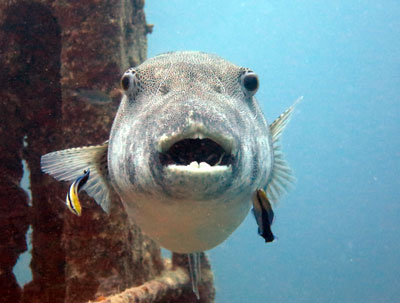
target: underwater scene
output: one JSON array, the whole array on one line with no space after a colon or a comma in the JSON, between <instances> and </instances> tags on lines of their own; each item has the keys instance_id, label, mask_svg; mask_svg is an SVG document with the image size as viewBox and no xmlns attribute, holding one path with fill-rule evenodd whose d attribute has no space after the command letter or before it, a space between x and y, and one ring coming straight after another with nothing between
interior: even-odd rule
<instances>
[{"instance_id":1,"label":"underwater scene","mask_svg":"<svg viewBox=\"0 0 400 303\"><path fill-rule=\"evenodd\" d=\"M138 0L91 0L83 1L15 0L0 2L0 266L0 302L98 302L117 303L140 302L264 303L273 302L400 302L400 118L400 1L234 0L230 1Z\"/></svg>"}]
</instances>

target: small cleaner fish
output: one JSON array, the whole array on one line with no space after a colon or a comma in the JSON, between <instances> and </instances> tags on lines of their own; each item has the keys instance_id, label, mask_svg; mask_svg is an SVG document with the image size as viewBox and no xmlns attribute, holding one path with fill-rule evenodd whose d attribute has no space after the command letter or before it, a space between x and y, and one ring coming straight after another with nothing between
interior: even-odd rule
<instances>
[{"instance_id":1,"label":"small cleaner fish","mask_svg":"<svg viewBox=\"0 0 400 303\"><path fill-rule=\"evenodd\" d=\"M259 235L265 239L265 242L272 242L275 238L271 230L271 226L273 222L274 217L274 213L271 204L268 199L264 190L261 189L256 191L255 196L253 199L253 207L252 211L258 225L258 231Z\"/></svg>"},{"instance_id":2,"label":"small cleaner fish","mask_svg":"<svg viewBox=\"0 0 400 303\"><path fill-rule=\"evenodd\" d=\"M83 175L78 177L71 185L67 193L66 198L66 204L69 210L74 214L78 216L81 216L82 208L79 199L78 195L83 186L85 185L89 178L90 173L90 169L86 169L88 170L85 170Z\"/></svg>"},{"instance_id":3,"label":"small cleaner fish","mask_svg":"<svg viewBox=\"0 0 400 303\"><path fill-rule=\"evenodd\" d=\"M197 285L200 279L200 253L219 245L241 224L252 206L260 234L268 243L274 239L270 228L273 217L273 207L293 180L292 173L283 156L279 142L282 133L294 109L294 105L287 110L272 125L268 124L254 96L260 86L257 74L250 69L237 66L215 55L199 52L182 51L162 54L146 61L137 67L128 69L120 79L123 96L111 130L109 140L102 144L53 152L42 156L41 165L43 171L62 181L75 181L72 191L79 185L107 212L109 212L111 191L115 191L121 198L128 216L145 233L161 246L175 252L188 254L193 291L199 297ZM91 173L85 184L78 182L82 171L89 168Z\"/></svg>"}]
</instances>

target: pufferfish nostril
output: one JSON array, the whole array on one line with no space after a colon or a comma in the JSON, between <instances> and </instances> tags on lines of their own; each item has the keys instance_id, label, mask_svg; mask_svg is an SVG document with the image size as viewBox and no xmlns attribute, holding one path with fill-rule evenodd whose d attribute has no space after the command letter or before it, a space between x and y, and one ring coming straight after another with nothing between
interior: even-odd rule
<instances>
[{"instance_id":1,"label":"pufferfish nostril","mask_svg":"<svg viewBox=\"0 0 400 303\"><path fill-rule=\"evenodd\" d=\"M123 76L121 80L121 84L122 90L123 88L126 92L129 88L130 81L129 76Z\"/></svg>"}]
</instances>

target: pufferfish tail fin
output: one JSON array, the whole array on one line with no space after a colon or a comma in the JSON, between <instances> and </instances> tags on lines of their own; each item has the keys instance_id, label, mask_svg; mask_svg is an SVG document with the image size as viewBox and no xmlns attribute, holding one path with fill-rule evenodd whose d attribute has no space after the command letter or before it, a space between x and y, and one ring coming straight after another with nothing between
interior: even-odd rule
<instances>
[{"instance_id":1,"label":"pufferfish tail fin","mask_svg":"<svg viewBox=\"0 0 400 303\"><path fill-rule=\"evenodd\" d=\"M90 169L90 177L81 189L86 191L88 195L95 199L97 203L101 206L104 211L108 212L110 205L111 186L108 180L107 154L108 152L108 140L106 142L100 145L67 149L46 154L41 157L41 167L42 171L49 174L57 180L60 181L73 181L80 177L84 171Z\"/></svg>"},{"instance_id":2,"label":"pufferfish tail fin","mask_svg":"<svg viewBox=\"0 0 400 303\"><path fill-rule=\"evenodd\" d=\"M295 182L295 178L293 176L292 171L284 157L282 150L281 145L280 139L284 129L290 120L292 114L295 107L304 97L299 97L294 103L291 107L290 107L283 113L269 126L272 138L272 141L274 157L273 165L269 183L268 183L266 192L268 197L273 204L277 203L280 196L288 191L289 187Z\"/></svg>"}]
</instances>

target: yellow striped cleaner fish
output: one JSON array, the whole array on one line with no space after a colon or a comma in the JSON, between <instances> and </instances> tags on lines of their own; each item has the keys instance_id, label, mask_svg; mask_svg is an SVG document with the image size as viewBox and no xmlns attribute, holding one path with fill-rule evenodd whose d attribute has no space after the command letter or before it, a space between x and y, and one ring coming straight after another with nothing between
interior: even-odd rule
<instances>
[{"instance_id":1,"label":"yellow striped cleaner fish","mask_svg":"<svg viewBox=\"0 0 400 303\"><path fill-rule=\"evenodd\" d=\"M66 204L69 210L74 214L78 216L81 216L82 209L80 201L78 196L79 192L89 179L90 171L88 168L87 170L85 170L83 175L79 176L71 185L67 193L66 200Z\"/></svg>"}]
</instances>

